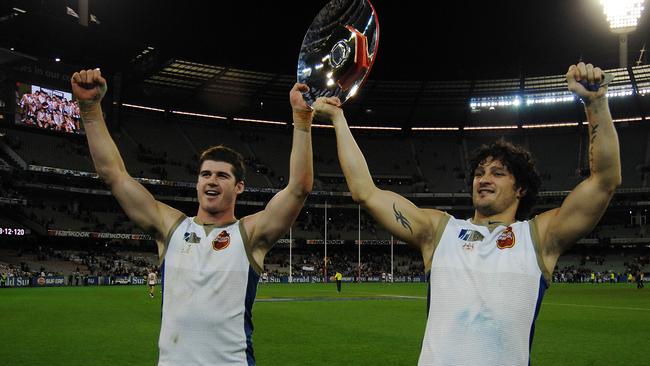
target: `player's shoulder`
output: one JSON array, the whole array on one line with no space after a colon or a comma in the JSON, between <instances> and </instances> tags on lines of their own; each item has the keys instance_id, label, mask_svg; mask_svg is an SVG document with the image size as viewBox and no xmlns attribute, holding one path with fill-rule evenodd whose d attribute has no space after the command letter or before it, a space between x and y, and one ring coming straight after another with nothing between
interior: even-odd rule
<instances>
[{"instance_id":1,"label":"player's shoulder","mask_svg":"<svg viewBox=\"0 0 650 366\"><path fill-rule=\"evenodd\" d=\"M445 211L437 210L439 209L425 208L421 208L420 210L430 218L434 220L441 218L445 216L450 216Z\"/></svg>"},{"instance_id":2,"label":"player's shoulder","mask_svg":"<svg viewBox=\"0 0 650 366\"><path fill-rule=\"evenodd\" d=\"M437 209L433 209L425 208L426 209L421 209L426 216L428 220L432 227L437 228L444 224L446 224L452 216L446 212Z\"/></svg>"},{"instance_id":3,"label":"player's shoulder","mask_svg":"<svg viewBox=\"0 0 650 366\"><path fill-rule=\"evenodd\" d=\"M162 223L162 234L167 237L185 220L189 217L179 210L159 201L157 202L160 215L160 219Z\"/></svg>"},{"instance_id":4,"label":"player's shoulder","mask_svg":"<svg viewBox=\"0 0 650 366\"><path fill-rule=\"evenodd\" d=\"M259 219L262 214L262 211L258 211L258 212L242 217L238 221L238 225L240 229L241 234L246 238L250 238L255 232L257 224Z\"/></svg>"}]
</instances>

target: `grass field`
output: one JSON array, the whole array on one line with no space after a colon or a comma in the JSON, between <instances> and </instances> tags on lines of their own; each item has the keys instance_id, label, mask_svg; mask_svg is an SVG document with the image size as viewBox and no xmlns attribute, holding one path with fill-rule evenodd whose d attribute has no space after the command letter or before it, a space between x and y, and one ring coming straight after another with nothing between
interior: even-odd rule
<instances>
[{"instance_id":1,"label":"grass field","mask_svg":"<svg viewBox=\"0 0 650 366\"><path fill-rule=\"evenodd\" d=\"M333 284L260 284L254 311L254 344L258 365L416 365L426 320L426 284L344 284L342 295L337 295ZM157 358L157 340L160 323L160 295L153 300L148 297L145 286L79 287L20 289L0 289L0 366L79 365L155 365ZM650 288L638 290L632 285L571 285L555 284L547 291L537 324L532 355L532 365L607 365L650 366Z\"/></svg>"}]
</instances>

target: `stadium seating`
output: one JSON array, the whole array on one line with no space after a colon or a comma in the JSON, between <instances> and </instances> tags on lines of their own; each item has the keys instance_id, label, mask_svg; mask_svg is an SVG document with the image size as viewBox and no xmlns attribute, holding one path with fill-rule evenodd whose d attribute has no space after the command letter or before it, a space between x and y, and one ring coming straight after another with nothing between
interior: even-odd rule
<instances>
[{"instance_id":1,"label":"stadium seating","mask_svg":"<svg viewBox=\"0 0 650 366\"><path fill-rule=\"evenodd\" d=\"M94 171L88 152L87 147L83 141L76 140L68 136L45 134L39 131L17 130L11 130L11 134L14 138L19 139L21 143L16 152L29 164L86 171Z\"/></svg>"},{"instance_id":2,"label":"stadium seating","mask_svg":"<svg viewBox=\"0 0 650 366\"><path fill-rule=\"evenodd\" d=\"M471 202L467 196L451 197L451 193L467 193L468 159L475 148L500 138L523 145L536 157L545 195L541 198L540 209L558 206L565 195L553 192L570 190L588 175L588 142L586 125L540 128L480 129L484 127L526 126L538 123L575 122L584 115L578 103L532 104L525 111L509 108L474 108L467 105L472 98L489 98L495 94L526 92L558 91L562 76L538 78L447 82L427 81L368 81L363 94L346 106L352 130L378 187L404 194L421 207L440 207L462 218L470 214ZM155 195L190 215L195 212L194 191L198 155L207 147L223 143L243 154L248 172L246 186L259 193L246 192L236 210L238 217L256 211L271 198L273 192L264 190L282 188L287 184L292 139L291 126L239 121L231 115L224 120L122 106L118 121L109 120L109 127L130 174L135 177L161 179L173 183L166 185L146 184ZM9 227L26 226L37 230L52 229L122 233L140 233L119 208L100 180L61 174L24 172L4 150L0 156L0 197L25 199L2 208L13 214L2 219L0 224ZM322 240L325 235L324 203L328 203L327 240L342 240L347 244L331 247L333 263L354 272L357 261L354 243L359 237L359 226L362 240L387 241L391 235L364 212L358 224L358 207L346 193L348 189L339 165L333 128L313 127L312 134L314 155L315 191L326 191L311 196L291 231L298 245L293 260L319 270L322 266L322 245L305 244L310 240ZM618 239L646 240L649 227L642 221L631 224L629 206L640 211L648 198L646 175L650 145L650 131L644 122L624 121L615 124L619 136L622 158L623 189L633 189L625 195L617 195L602 222L583 243L558 262L558 268L623 272L629 265L630 250L623 256L607 253L605 263L583 263L584 251L595 250ZM6 125L4 142L29 164L89 172L94 170L84 137ZM287 122L286 103L281 104L273 89L274 98L261 107L230 106L229 113ZM286 246L273 249L267 260L267 270L276 273L288 273ZM417 271L422 264L418 253L401 253L395 257L395 269L401 273ZM629 99L611 99L615 118L636 118L639 110ZM367 273L386 272L386 246L379 246L374 257L362 254L363 260L368 262ZM427 123L444 127L465 127L457 130L420 131L408 129L428 127ZM79 252L79 259L90 256L100 263L118 254L112 252L106 256ZM373 126L405 126L402 131L360 129ZM146 258L155 258L155 247L146 242ZM642 95L637 102L645 108L648 97ZM290 83L294 77L282 77L273 80ZM449 198L413 194L441 193ZM62 264L52 263L53 267L69 269ZM633 190L640 190L643 196L635 196ZM132 258L139 256L131 253L122 256ZM194 99L193 108L201 105Z\"/></svg>"}]
</instances>

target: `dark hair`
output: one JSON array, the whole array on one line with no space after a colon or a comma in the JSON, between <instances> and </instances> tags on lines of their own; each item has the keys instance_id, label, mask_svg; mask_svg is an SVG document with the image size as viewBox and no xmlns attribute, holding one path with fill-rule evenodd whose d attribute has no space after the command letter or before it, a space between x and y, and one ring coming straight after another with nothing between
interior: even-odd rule
<instances>
[{"instance_id":1,"label":"dark hair","mask_svg":"<svg viewBox=\"0 0 650 366\"><path fill-rule=\"evenodd\" d=\"M522 189L524 195L520 199L519 205L515 214L517 220L525 220L536 202L541 182L540 176L535 167L535 162L530 152L521 146L515 145L502 138L487 145L482 145L475 150L469 160L469 167L468 182L471 189L472 186L474 173L478 166L489 158L500 161L514 176L516 187Z\"/></svg>"},{"instance_id":2,"label":"dark hair","mask_svg":"<svg viewBox=\"0 0 650 366\"><path fill-rule=\"evenodd\" d=\"M241 154L234 150L223 145L216 145L218 146L213 146L203 151L200 156L198 167L198 174L199 174L204 161L208 160L225 162L231 164L233 167L233 172L236 182L245 181L245 171L244 160Z\"/></svg>"}]
</instances>

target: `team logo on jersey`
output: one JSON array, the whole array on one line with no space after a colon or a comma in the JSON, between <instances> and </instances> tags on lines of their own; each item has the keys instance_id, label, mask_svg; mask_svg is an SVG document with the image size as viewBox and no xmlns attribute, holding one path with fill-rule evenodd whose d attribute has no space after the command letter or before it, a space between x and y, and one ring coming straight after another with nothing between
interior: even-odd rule
<instances>
[{"instance_id":1,"label":"team logo on jersey","mask_svg":"<svg viewBox=\"0 0 650 366\"><path fill-rule=\"evenodd\" d=\"M216 238L212 241L212 245L213 249L217 251L222 250L228 247L230 243L230 235L227 231L223 230L222 232L218 234Z\"/></svg>"},{"instance_id":2,"label":"team logo on jersey","mask_svg":"<svg viewBox=\"0 0 650 366\"><path fill-rule=\"evenodd\" d=\"M515 244L516 240L515 235L510 226L508 226L499 236L496 241L497 243L497 247L500 249L512 248Z\"/></svg>"},{"instance_id":3,"label":"team logo on jersey","mask_svg":"<svg viewBox=\"0 0 650 366\"><path fill-rule=\"evenodd\" d=\"M195 232L185 232L184 235L184 240L189 243L198 243L200 242L200 238L197 236Z\"/></svg>"},{"instance_id":4,"label":"team logo on jersey","mask_svg":"<svg viewBox=\"0 0 650 366\"><path fill-rule=\"evenodd\" d=\"M465 241L481 241L485 238L484 237L481 233L475 230L467 229L461 229L458 236L459 239Z\"/></svg>"}]
</instances>

